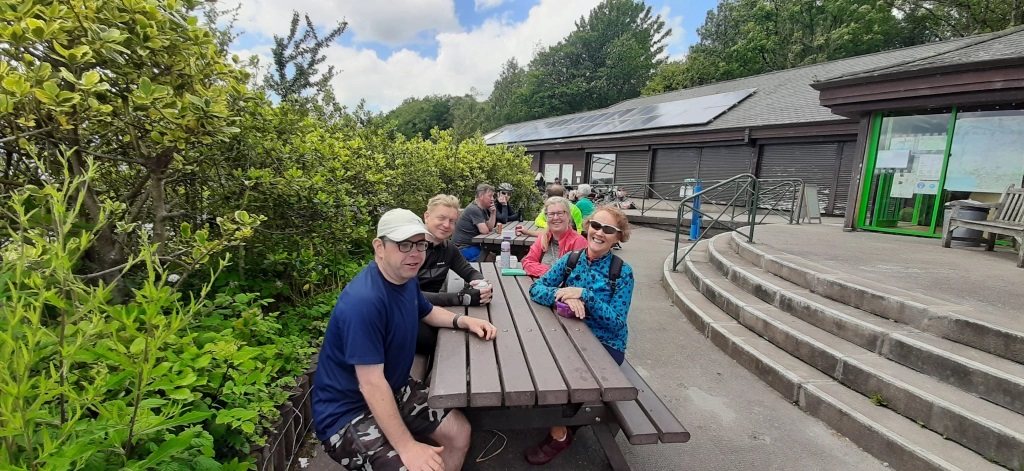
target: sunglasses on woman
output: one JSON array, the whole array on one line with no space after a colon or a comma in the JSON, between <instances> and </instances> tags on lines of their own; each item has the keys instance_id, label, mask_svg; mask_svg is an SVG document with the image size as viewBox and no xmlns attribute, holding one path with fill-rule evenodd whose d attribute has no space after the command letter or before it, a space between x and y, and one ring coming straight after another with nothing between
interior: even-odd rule
<instances>
[{"instance_id":1,"label":"sunglasses on woman","mask_svg":"<svg viewBox=\"0 0 1024 471\"><path fill-rule=\"evenodd\" d=\"M590 227L594 230L602 231L606 234L610 235L622 232L621 229L611 225L604 224L600 222L595 220L590 220Z\"/></svg>"}]
</instances>

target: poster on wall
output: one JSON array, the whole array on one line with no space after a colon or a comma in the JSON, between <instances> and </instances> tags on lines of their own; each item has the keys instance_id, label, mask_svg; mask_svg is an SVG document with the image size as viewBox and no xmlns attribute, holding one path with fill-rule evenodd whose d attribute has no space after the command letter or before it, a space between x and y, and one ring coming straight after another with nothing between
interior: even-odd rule
<instances>
[{"instance_id":1,"label":"poster on wall","mask_svg":"<svg viewBox=\"0 0 1024 471\"><path fill-rule=\"evenodd\" d=\"M1024 174L1024 110L1009 110L998 116L958 117L950 149L950 157L944 186L946 190L994 193L1002 193L1010 185L1020 185ZM971 115L965 112L962 116Z\"/></svg>"},{"instance_id":2,"label":"poster on wall","mask_svg":"<svg viewBox=\"0 0 1024 471\"><path fill-rule=\"evenodd\" d=\"M891 138L888 148L890 150L905 150L909 151L917 148L917 135L910 135L908 136L896 136Z\"/></svg>"},{"instance_id":3,"label":"poster on wall","mask_svg":"<svg viewBox=\"0 0 1024 471\"><path fill-rule=\"evenodd\" d=\"M546 182L550 183L554 181L554 179L559 177L560 168L559 164L545 164L544 171L544 177Z\"/></svg>"},{"instance_id":4,"label":"poster on wall","mask_svg":"<svg viewBox=\"0 0 1024 471\"><path fill-rule=\"evenodd\" d=\"M563 184L571 184L573 181L573 164L562 164L562 171L561 175L563 180Z\"/></svg>"},{"instance_id":5,"label":"poster on wall","mask_svg":"<svg viewBox=\"0 0 1024 471\"><path fill-rule=\"evenodd\" d=\"M913 197L917 180L916 176L913 172L907 171L900 171L895 173L890 191L890 197L895 198L909 198Z\"/></svg>"},{"instance_id":6,"label":"poster on wall","mask_svg":"<svg viewBox=\"0 0 1024 471\"><path fill-rule=\"evenodd\" d=\"M910 150L879 150L876 155L876 168L891 168L904 169L909 166Z\"/></svg>"},{"instance_id":7,"label":"poster on wall","mask_svg":"<svg viewBox=\"0 0 1024 471\"><path fill-rule=\"evenodd\" d=\"M935 151L942 152L945 150L947 138L945 134L938 134L934 135L923 135L918 137L916 150L921 151Z\"/></svg>"},{"instance_id":8,"label":"poster on wall","mask_svg":"<svg viewBox=\"0 0 1024 471\"><path fill-rule=\"evenodd\" d=\"M920 180L940 180L944 159L942 154L914 154L917 178Z\"/></svg>"}]
</instances>

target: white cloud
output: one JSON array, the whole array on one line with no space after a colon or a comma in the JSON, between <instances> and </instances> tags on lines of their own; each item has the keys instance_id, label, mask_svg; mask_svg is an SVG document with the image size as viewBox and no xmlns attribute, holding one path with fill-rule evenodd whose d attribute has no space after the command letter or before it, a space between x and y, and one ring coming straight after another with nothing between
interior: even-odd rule
<instances>
[{"instance_id":1,"label":"white cloud","mask_svg":"<svg viewBox=\"0 0 1024 471\"><path fill-rule=\"evenodd\" d=\"M436 58L426 57L406 49L399 50L388 57L379 57L373 50L336 46L326 51L327 64L334 64L340 73L334 80L334 89L340 102L352 106L364 97L371 108L385 111L393 108L406 98L437 94L463 95L474 88L486 98L489 94L504 62L511 57L516 57L520 64L528 64L538 43L544 46L555 44L575 28L575 21L594 7L600 0L541 0L538 5L531 8L527 18L518 24L502 18L492 18L470 31L441 33L436 35L438 50Z\"/></svg>"},{"instance_id":2,"label":"white cloud","mask_svg":"<svg viewBox=\"0 0 1024 471\"><path fill-rule=\"evenodd\" d=\"M389 0L385 2L376 2L361 0L246 0L241 2L238 27L248 33L257 32L267 36L287 34L293 10L308 15L318 26L331 27L342 21L348 21L350 27L345 34L351 34L356 41L381 43L394 46L408 43L435 32L461 31L456 14L454 0Z\"/></svg>"},{"instance_id":3,"label":"white cloud","mask_svg":"<svg viewBox=\"0 0 1024 471\"><path fill-rule=\"evenodd\" d=\"M670 8L666 5L656 12L660 15L666 24L666 28L671 28L672 33L666 40L666 52L671 60L678 60L684 58L688 50L686 39L686 32L683 26L683 16L672 16Z\"/></svg>"},{"instance_id":4,"label":"white cloud","mask_svg":"<svg viewBox=\"0 0 1024 471\"><path fill-rule=\"evenodd\" d=\"M248 0L243 3L239 27L248 33L259 32L266 36L286 34L292 9L305 12L320 25L327 26L343 19L349 20L353 46L336 45L326 51L327 60L321 69L333 64L338 74L333 83L337 98L344 104L353 106L364 98L371 109L387 111L400 104L405 98L439 94L463 95L475 88L484 100L489 94L504 62L514 56L522 66L527 64L537 48L553 45L574 30L576 20L585 15L601 0L538 0L521 22L512 22L506 11L498 11L483 23L468 30L461 29L455 16L453 0L393 0L389 2L357 2L353 0ZM673 16L667 5L657 12L674 32L667 40L667 53L672 60L685 57L686 46L682 15ZM437 43L437 57L427 57L400 45L421 43L425 38ZM244 58L253 53L259 55L264 66L269 64L269 44L233 51ZM400 47L388 55L381 55L360 45L360 41L374 41ZM478 11L503 5L508 0L473 0Z\"/></svg>"},{"instance_id":5,"label":"white cloud","mask_svg":"<svg viewBox=\"0 0 1024 471\"><path fill-rule=\"evenodd\" d=\"M495 8L505 3L505 0L474 0L474 5L475 11L484 11Z\"/></svg>"}]
</instances>

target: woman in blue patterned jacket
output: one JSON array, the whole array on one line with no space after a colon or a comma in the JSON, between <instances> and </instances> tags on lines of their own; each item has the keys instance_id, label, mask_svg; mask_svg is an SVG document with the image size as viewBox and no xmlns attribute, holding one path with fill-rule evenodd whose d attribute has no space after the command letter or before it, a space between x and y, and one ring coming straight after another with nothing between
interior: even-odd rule
<instances>
[{"instance_id":1,"label":"woman in blue patterned jacket","mask_svg":"<svg viewBox=\"0 0 1024 471\"><path fill-rule=\"evenodd\" d=\"M551 269L534 283L530 290L530 296L537 303L550 306L559 301L568 304L573 313L585 322L615 361L619 364L623 362L628 335L627 318L634 286L633 269L623 261L617 277L611 272L615 256L611 253L613 244L629 240L630 230L626 215L617 207L605 206L596 210L586 225L588 246L570 271L568 265L572 253L565 255L555 262ZM544 441L526 451L526 460L535 465L545 464L571 445L573 432L579 428L553 427Z\"/></svg>"}]
</instances>

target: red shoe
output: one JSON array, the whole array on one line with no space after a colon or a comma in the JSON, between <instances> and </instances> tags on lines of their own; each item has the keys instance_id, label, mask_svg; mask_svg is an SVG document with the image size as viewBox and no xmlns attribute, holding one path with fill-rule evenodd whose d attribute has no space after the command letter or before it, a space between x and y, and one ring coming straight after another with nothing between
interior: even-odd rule
<instances>
[{"instance_id":1,"label":"red shoe","mask_svg":"<svg viewBox=\"0 0 1024 471\"><path fill-rule=\"evenodd\" d=\"M542 465L546 464L571 445L573 438L572 431L566 428L566 436L564 440L560 441L553 438L549 433L541 443L532 447L526 451L525 455L526 461L533 465Z\"/></svg>"}]
</instances>

